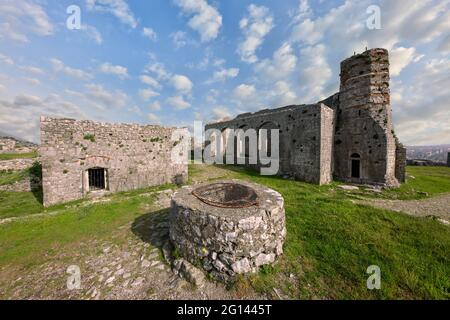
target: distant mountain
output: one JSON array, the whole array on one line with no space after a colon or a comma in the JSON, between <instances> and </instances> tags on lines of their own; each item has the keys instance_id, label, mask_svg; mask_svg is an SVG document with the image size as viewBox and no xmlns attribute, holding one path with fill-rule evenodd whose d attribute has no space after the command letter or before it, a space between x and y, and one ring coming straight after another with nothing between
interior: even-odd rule
<instances>
[{"instance_id":1,"label":"distant mountain","mask_svg":"<svg viewBox=\"0 0 450 320\"><path fill-rule=\"evenodd\" d=\"M447 155L450 150L450 144L442 144L444 145L421 146L406 146L407 150L407 159L421 159L430 160L438 162L447 162Z\"/></svg>"},{"instance_id":2,"label":"distant mountain","mask_svg":"<svg viewBox=\"0 0 450 320\"><path fill-rule=\"evenodd\" d=\"M16 141L16 145L21 146L32 148L34 148L38 146L38 145L32 142L26 141L22 139L15 137L15 136L2 131L0 131L0 138L8 138L12 139Z\"/></svg>"}]
</instances>

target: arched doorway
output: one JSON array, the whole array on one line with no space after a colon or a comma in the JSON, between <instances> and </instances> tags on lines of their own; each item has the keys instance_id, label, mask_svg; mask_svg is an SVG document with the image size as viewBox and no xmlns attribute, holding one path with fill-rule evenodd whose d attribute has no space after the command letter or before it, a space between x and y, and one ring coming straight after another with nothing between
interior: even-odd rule
<instances>
[{"instance_id":1,"label":"arched doorway","mask_svg":"<svg viewBox=\"0 0 450 320\"><path fill-rule=\"evenodd\" d=\"M351 177L359 179L361 176L361 158L359 154L357 153L353 153L350 158L351 164Z\"/></svg>"}]
</instances>

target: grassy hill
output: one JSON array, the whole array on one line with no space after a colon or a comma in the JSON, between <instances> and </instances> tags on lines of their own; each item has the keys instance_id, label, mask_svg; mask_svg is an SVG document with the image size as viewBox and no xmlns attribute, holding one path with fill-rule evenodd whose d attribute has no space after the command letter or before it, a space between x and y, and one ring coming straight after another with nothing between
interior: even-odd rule
<instances>
[{"instance_id":1,"label":"grassy hill","mask_svg":"<svg viewBox=\"0 0 450 320\"><path fill-rule=\"evenodd\" d=\"M337 182L327 186L321 186L269 176L260 176L255 172L236 167L218 167L202 165L190 165L190 183L221 178L239 178L266 185L280 192L284 196L288 232L284 254L275 266L262 268L259 274L241 277L231 290L238 296L244 298L255 292L270 298L315 299L450 299L450 228L434 219L414 217L355 203L353 199L363 197L378 197L388 199L418 199L444 193L450 193L450 168L408 167L409 181L399 189L375 194L360 190L350 192L339 189ZM75 247L79 251L83 244L104 240L124 245L136 237L128 226L141 216L148 213L148 209L155 201L154 192L176 186L163 186L107 196L101 203L84 200L45 209L31 193L0 192L0 217L36 215L0 225L0 296L8 297L10 282L21 274L34 270L44 263L59 261L61 252L72 252ZM370 265L378 265L381 270L381 290L368 290L365 284L369 275L365 272Z\"/></svg>"}]
</instances>

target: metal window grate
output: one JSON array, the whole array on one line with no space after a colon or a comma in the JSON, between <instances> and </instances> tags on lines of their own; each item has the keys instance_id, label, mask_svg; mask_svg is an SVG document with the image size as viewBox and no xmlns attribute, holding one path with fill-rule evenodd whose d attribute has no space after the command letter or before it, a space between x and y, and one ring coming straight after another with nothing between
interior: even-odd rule
<instances>
[{"instance_id":1,"label":"metal window grate","mask_svg":"<svg viewBox=\"0 0 450 320\"><path fill-rule=\"evenodd\" d=\"M93 168L88 170L89 184L89 189L92 190L101 190L106 188L105 179L105 169L101 168Z\"/></svg>"}]
</instances>

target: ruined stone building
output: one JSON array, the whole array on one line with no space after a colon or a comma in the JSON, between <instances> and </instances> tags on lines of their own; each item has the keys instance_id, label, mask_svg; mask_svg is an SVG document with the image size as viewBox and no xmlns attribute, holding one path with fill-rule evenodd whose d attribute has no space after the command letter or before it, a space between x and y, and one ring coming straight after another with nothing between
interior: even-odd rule
<instances>
[{"instance_id":1,"label":"ruined stone building","mask_svg":"<svg viewBox=\"0 0 450 320\"><path fill-rule=\"evenodd\" d=\"M389 83L389 62L387 49L372 49L351 57L341 62L340 88L339 92L320 102L309 105L292 105L275 109L269 109L239 115L233 120L208 124L205 129L219 129L225 137L227 129L256 129L279 129L279 151L280 161L278 174L292 176L297 179L320 184L327 184L334 179L342 181L390 186L396 186L405 180L406 150L398 141L394 133L391 113ZM247 156L248 143L244 148ZM253 167L261 167L261 164L257 164Z\"/></svg>"},{"instance_id":2,"label":"ruined stone building","mask_svg":"<svg viewBox=\"0 0 450 320\"><path fill-rule=\"evenodd\" d=\"M187 129L167 128L156 126L142 126L134 124L113 124L41 117L41 140L40 155L42 167L43 202L45 206L67 201L79 199L91 194L124 191L168 183L181 183L187 179L187 165L173 160L173 155L175 151L180 158L187 157L185 144L181 143L188 133Z\"/></svg>"}]
</instances>

